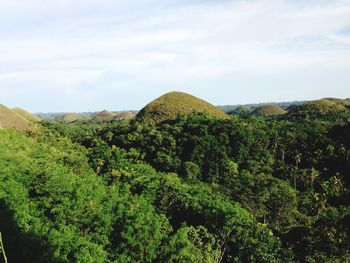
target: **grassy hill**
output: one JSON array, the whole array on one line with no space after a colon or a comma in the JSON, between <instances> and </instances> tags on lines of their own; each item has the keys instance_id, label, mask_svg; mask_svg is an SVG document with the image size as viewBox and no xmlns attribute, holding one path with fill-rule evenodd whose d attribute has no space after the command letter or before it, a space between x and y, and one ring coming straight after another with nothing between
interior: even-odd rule
<instances>
[{"instance_id":1,"label":"grassy hill","mask_svg":"<svg viewBox=\"0 0 350 263\"><path fill-rule=\"evenodd\" d=\"M5 106L1 104L0 105L0 128L14 128L18 130L28 130L32 128L32 126L29 121L28 121L24 118L15 112Z\"/></svg>"},{"instance_id":2,"label":"grassy hill","mask_svg":"<svg viewBox=\"0 0 350 263\"><path fill-rule=\"evenodd\" d=\"M325 98L319 100L309 101L293 109L287 114L288 118L294 119L317 118L330 118L335 115L339 116L343 116L345 119L350 113L350 104L348 100L337 99L333 98Z\"/></svg>"},{"instance_id":3,"label":"grassy hill","mask_svg":"<svg viewBox=\"0 0 350 263\"><path fill-rule=\"evenodd\" d=\"M345 99L331 98L323 98L325 99L321 99L324 100L331 101L344 106L348 108L350 108L350 101L349 99Z\"/></svg>"},{"instance_id":4,"label":"grassy hill","mask_svg":"<svg viewBox=\"0 0 350 263\"><path fill-rule=\"evenodd\" d=\"M63 114L64 115L58 117L58 120L64 121L65 122L69 122L67 123L79 120L84 120L89 119L89 117L78 113L67 113Z\"/></svg>"},{"instance_id":5,"label":"grassy hill","mask_svg":"<svg viewBox=\"0 0 350 263\"><path fill-rule=\"evenodd\" d=\"M270 104L265 104L267 105L262 105L256 108L251 114L251 115L262 116L272 116L281 115L286 113L286 111L279 106L278 105Z\"/></svg>"},{"instance_id":6,"label":"grassy hill","mask_svg":"<svg viewBox=\"0 0 350 263\"><path fill-rule=\"evenodd\" d=\"M321 114L321 115L334 112L338 112L346 110L346 108L342 100L328 99L322 99L318 100L310 101L295 108L293 112L298 113L306 112L313 113L313 112Z\"/></svg>"},{"instance_id":7,"label":"grassy hill","mask_svg":"<svg viewBox=\"0 0 350 263\"><path fill-rule=\"evenodd\" d=\"M109 111L105 110L104 110L100 112L99 112L94 116L94 120L103 121L113 120L115 116L115 114Z\"/></svg>"},{"instance_id":8,"label":"grassy hill","mask_svg":"<svg viewBox=\"0 0 350 263\"><path fill-rule=\"evenodd\" d=\"M95 121L99 122L104 121L108 121L120 119L129 119L135 117L135 113L131 112L116 112L116 113L105 110L104 110L100 112L82 112L78 113L74 112L66 113L43 113L39 115L44 119L49 119L70 123L70 122L79 121L90 121L94 122Z\"/></svg>"},{"instance_id":9,"label":"grassy hill","mask_svg":"<svg viewBox=\"0 0 350 263\"><path fill-rule=\"evenodd\" d=\"M223 105L218 105L217 107L225 112L230 114L235 113L235 110L243 107L251 109L254 109L260 106L266 105L269 104L277 105L284 109L286 109L289 107L298 106L306 102L307 101L299 101L279 102L274 102L270 101L272 102L256 103L243 104Z\"/></svg>"},{"instance_id":10,"label":"grassy hill","mask_svg":"<svg viewBox=\"0 0 350 263\"><path fill-rule=\"evenodd\" d=\"M131 112L119 112L121 113L117 113L113 118L114 119L130 119L136 116L135 115L135 114Z\"/></svg>"},{"instance_id":11,"label":"grassy hill","mask_svg":"<svg viewBox=\"0 0 350 263\"><path fill-rule=\"evenodd\" d=\"M194 112L204 112L214 117L219 118L228 118L228 115L213 105L203 100L189 94L181 92L171 92L163 95L154 100L147 105L137 114L137 118L140 119L156 123L159 123L165 120L170 119L174 119L178 115L186 115L190 114Z\"/></svg>"},{"instance_id":12,"label":"grassy hill","mask_svg":"<svg viewBox=\"0 0 350 263\"><path fill-rule=\"evenodd\" d=\"M25 119L29 121L40 121L41 119L41 118L21 108L17 107L11 110Z\"/></svg>"}]
</instances>

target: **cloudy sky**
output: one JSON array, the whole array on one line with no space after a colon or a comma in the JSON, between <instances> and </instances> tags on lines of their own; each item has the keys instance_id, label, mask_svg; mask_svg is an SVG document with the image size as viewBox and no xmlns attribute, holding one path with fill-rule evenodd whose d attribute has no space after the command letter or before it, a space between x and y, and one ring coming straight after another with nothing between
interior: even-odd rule
<instances>
[{"instance_id":1,"label":"cloudy sky","mask_svg":"<svg viewBox=\"0 0 350 263\"><path fill-rule=\"evenodd\" d=\"M139 109L151 100L165 92L176 90L184 91L200 97L216 105L277 101L287 101L328 97L350 97L350 0L234 0L137 0L0 0L0 102L11 107L20 106L34 112L63 111L94 111L104 109L114 110Z\"/></svg>"}]
</instances>

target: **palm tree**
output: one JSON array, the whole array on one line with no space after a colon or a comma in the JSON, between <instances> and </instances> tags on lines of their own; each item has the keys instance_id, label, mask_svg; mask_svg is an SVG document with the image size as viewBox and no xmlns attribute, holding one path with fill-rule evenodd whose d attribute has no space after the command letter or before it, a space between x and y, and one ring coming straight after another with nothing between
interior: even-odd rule
<instances>
[{"instance_id":1,"label":"palm tree","mask_svg":"<svg viewBox=\"0 0 350 263\"><path fill-rule=\"evenodd\" d=\"M3 243L2 239L2 235L0 231L0 252L3 254L4 262L7 263L7 259Z\"/></svg>"},{"instance_id":2,"label":"palm tree","mask_svg":"<svg viewBox=\"0 0 350 263\"><path fill-rule=\"evenodd\" d=\"M299 170L299 164L301 161L302 154L301 153L297 153L295 157L295 161L297 173ZM297 177L296 173L293 174L294 182L294 189L296 189L296 175Z\"/></svg>"}]
</instances>

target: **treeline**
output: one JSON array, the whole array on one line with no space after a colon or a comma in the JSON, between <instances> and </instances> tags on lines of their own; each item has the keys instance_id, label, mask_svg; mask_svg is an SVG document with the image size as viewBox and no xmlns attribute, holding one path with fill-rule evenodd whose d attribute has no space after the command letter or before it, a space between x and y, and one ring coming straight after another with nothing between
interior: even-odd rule
<instances>
[{"instance_id":1,"label":"treeline","mask_svg":"<svg viewBox=\"0 0 350 263\"><path fill-rule=\"evenodd\" d=\"M76 122L69 124L50 122L43 123L40 131L27 135L9 130L0 130L0 181L0 228L9 262L347 262L350 257L350 125L347 114L343 113L328 115L296 115L268 118L235 115L225 120L216 119L203 114L195 114L166 121L156 125L138 121L90 122Z\"/></svg>"}]
</instances>

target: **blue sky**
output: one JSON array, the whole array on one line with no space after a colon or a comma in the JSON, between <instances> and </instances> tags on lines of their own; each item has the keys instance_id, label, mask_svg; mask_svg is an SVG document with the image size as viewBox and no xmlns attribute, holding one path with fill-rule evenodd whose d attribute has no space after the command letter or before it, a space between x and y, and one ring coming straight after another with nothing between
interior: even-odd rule
<instances>
[{"instance_id":1,"label":"blue sky","mask_svg":"<svg viewBox=\"0 0 350 263\"><path fill-rule=\"evenodd\" d=\"M327 1L323 0L262 0L258 1L190 0L140 0L136 1L102 0L58 0L54 1L40 0L0 0L0 102L11 107L19 106L34 112L83 111L140 109L149 101L166 92L175 90L184 91L200 97L216 105L311 99L326 97L350 97L350 0Z\"/></svg>"}]
</instances>

